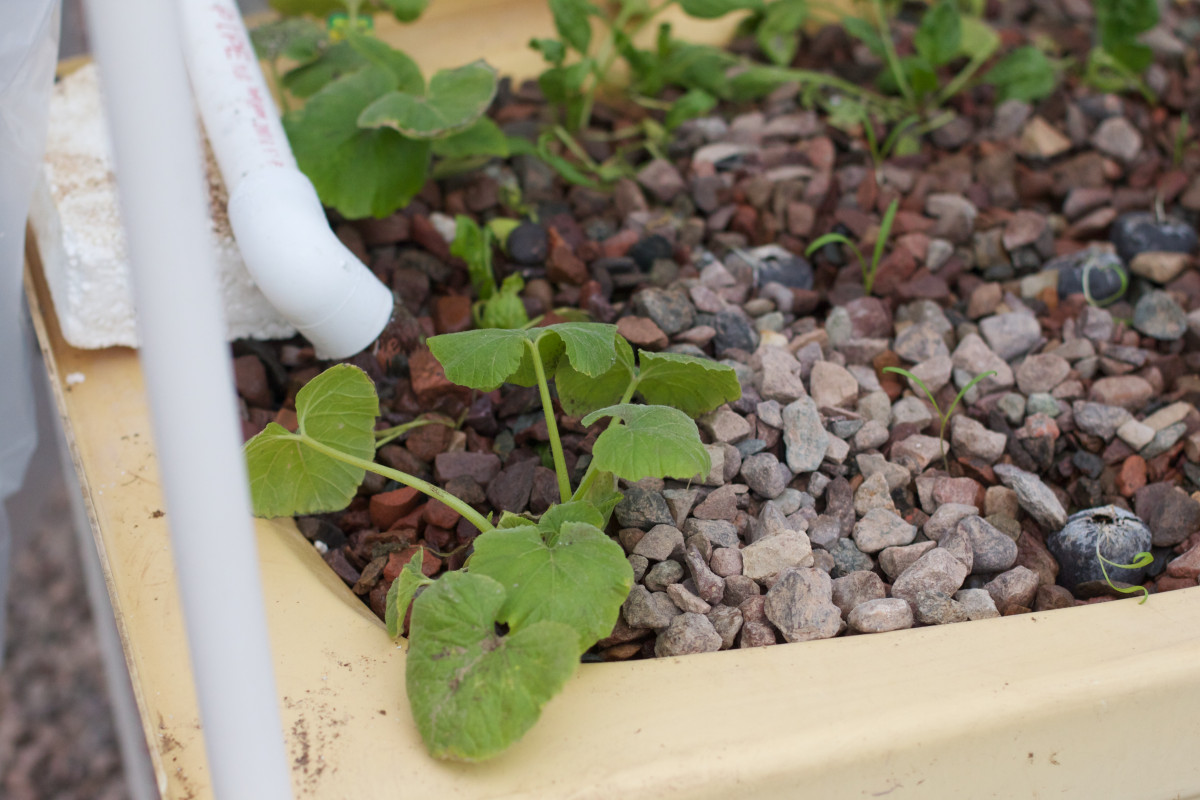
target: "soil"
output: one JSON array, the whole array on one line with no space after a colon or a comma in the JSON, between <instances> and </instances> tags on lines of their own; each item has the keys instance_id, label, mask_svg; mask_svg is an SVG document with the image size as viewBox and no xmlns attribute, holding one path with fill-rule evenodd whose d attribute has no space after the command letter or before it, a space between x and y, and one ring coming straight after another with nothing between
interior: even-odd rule
<instances>
[{"instance_id":1,"label":"soil","mask_svg":"<svg viewBox=\"0 0 1200 800\"><path fill-rule=\"evenodd\" d=\"M982 84L950 101L957 119L925 137L918 154L873 164L861 130L843 130L803 104L796 86L783 87L757 106L729 106L678 128L661 159L643 153L609 193L567 184L542 162L522 155L428 185L411 205L384 220L332 221L341 239L397 294L396 317L373 347L349 360L374 379L382 402L381 428L433 413L463 424L422 426L379 451L379 462L437 482L483 511L543 512L556 493L536 391L512 386L482 395L451 385L423 345L424 337L472 326L466 266L448 253L454 215L522 217L508 253L497 252L497 278L521 272L527 311L549 323L564 306L613 324L639 348L705 355L736 368L743 397L699 421L715 470L690 483L645 481L630 489L610 528L626 549L639 581L613 634L589 658L620 659L759 645L1105 602L1122 596L1094 578L1060 586L1061 559L1081 556L1055 539L1070 514L1111 504L1139 515L1127 527L1152 541L1153 564L1141 573L1113 573L1154 593L1196 586L1200 565L1200 285L1195 228L1200 212L1200 147L1181 119L1200 120L1200 4L1172 3L1150 41L1157 56L1145 79L1158 98L1096 93L1071 75L1044 101L996 103L993 88ZM417 546L449 556L425 560L431 574L461 566L476 531L453 511L370 474L348 510L297 521L331 567L381 617L388 585ZM234 344L247 439L273 419L293 427L295 392L326 366L298 340ZM1090 5L1064 0L1013 0L989 4L1008 47L1045 35L1081 63L1090 45ZM827 27L803 40L796 63L867 81L881 67L838 28ZM490 113L511 135L533 135L554 116L534 84L505 83ZM870 296L850 252L831 245L806 259L807 244L826 232L841 231L870 255L884 211L895 198L900 209ZM564 445L577 478L598 430L559 415ZM996 372L967 394L945 432L948 460L941 459L939 414L972 377ZM1105 263L1132 272L1125 295L1102 309L1079 292L1087 260L1093 295L1107 299L1120 285ZM632 122L627 112L599 106L596 127L610 133ZM917 386L883 369L900 366L919 374L937 398L936 410ZM609 144L588 142L592 158L606 158ZM1073 560L1069 575L1097 578Z\"/></svg>"}]
</instances>

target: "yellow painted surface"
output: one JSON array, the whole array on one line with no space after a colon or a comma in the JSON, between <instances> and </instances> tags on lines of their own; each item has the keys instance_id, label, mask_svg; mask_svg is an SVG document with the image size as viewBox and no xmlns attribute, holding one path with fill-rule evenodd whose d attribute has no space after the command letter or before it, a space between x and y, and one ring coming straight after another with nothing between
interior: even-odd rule
<instances>
[{"instance_id":1,"label":"yellow painted surface","mask_svg":"<svg viewBox=\"0 0 1200 800\"><path fill-rule=\"evenodd\" d=\"M583 667L523 741L489 764L472 766L436 763L426 756L406 707L402 655L378 622L326 567L289 521L258 522L257 532L283 720L297 796L307 798L402 797L408 800L454 798L917 798L1200 798L1200 589L1083 608L943 627L667 660ZM83 489L163 795L172 800L211 798L174 577L138 363L132 350L79 351L65 345L38 279L35 253L29 292L41 343ZM427 22L445 25L426 34L425 22L409 30L427 39L409 45L427 68L464 63L466 52L483 53L502 69L509 66L497 48L548 31L548 21L533 14L540 4L445 0L432 5ZM74 372L85 380L68 387L65 376Z\"/></svg>"}]
</instances>

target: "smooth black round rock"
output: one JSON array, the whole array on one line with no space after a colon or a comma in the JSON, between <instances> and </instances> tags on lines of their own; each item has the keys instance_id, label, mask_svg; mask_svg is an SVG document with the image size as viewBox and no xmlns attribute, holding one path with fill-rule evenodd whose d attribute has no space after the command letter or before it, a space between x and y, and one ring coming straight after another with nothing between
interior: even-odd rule
<instances>
[{"instance_id":1,"label":"smooth black round rock","mask_svg":"<svg viewBox=\"0 0 1200 800\"><path fill-rule=\"evenodd\" d=\"M671 259L673 255L673 248L670 242L662 236L657 234L652 234L641 239L632 246L627 253L628 257L632 258L643 271L649 271L656 259Z\"/></svg>"},{"instance_id":2,"label":"smooth black round rock","mask_svg":"<svg viewBox=\"0 0 1200 800\"><path fill-rule=\"evenodd\" d=\"M1112 225L1110 239L1117 249L1118 255L1127 263L1141 252L1168 252L1191 253L1196 249L1198 240L1195 228L1178 218L1164 217L1160 222L1156 214L1149 212L1129 212L1118 217Z\"/></svg>"},{"instance_id":3,"label":"smooth black round rock","mask_svg":"<svg viewBox=\"0 0 1200 800\"><path fill-rule=\"evenodd\" d=\"M1151 546L1151 531L1137 515L1116 506L1107 505L1078 512L1072 515L1063 529L1049 535L1046 540L1047 547L1060 565L1058 584L1074 591L1080 584L1104 580L1104 572L1097 556L1097 541L1100 546L1100 553L1110 561L1118 563L1131 563L1139 552L1149 551ZM1145 568L1133 570L1114 567L1106 566L1108 575L1114 581L1132 585L1141 584L1149 571Z\"/></svg>"},{"instance_id":4,"label":"smooth black round rock","mask_svg":"<svg viewBox=\"0 0 1200 800\"><path fill-rule=\"evenodd\" d=\"M527 266L537 266L544 263L548 255L548 238L545 230L541 225L531 222L523 222L510 232L507 242L507 251L511 259L519 264Z\"/></svg>"},{"instance_id":5,"label":"smooth black round rock","mask_svg":"<svg viewBox=\"0 0 1200 800\"><path fill-rule=\"evenodd\" d=\"M736 349L751 353L756 349L758 342L758 335L751 322L740 310L728 309L717 313L714 323L716 334L713 339L714 350L719 358L727 350Z\"/></svg>"},{"instance_id":6,"label":"smooth black round rock","mask_svg":"<svg viewBox=\"0 0 1200 800\"><path fill-rule=\"evenodd\" d=\"M1122 274L1128 279L1128 274L1119 257L1110 251L1100 248L1089 248L1084 250L1053 259L1046 263L1045 270L1056 270L1058 274L1058 285L1057 290L1060 297L1065 297L1070 294L1083 293L1083 274L1088 270L1088 287L1092 298L1098 302L1118 299L1122 286Z\"/></svg>"}]
</instances>

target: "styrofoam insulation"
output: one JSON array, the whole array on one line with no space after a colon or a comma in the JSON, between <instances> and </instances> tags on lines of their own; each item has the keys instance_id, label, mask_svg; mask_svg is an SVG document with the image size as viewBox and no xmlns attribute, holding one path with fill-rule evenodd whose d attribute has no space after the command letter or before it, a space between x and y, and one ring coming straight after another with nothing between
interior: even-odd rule
<instances>
[{"instance_id":1,"label":"styrofoam insulation","mask_svg":"<svg viewBox=\"0 0 1200 800\"><path fill-rule=\"evenodd\" d=\"M30 222L36 237L46 279L65 340L75 347L93 349L117 345L138 346L130 268L121 226L113 167L96 66L90 63L56 83L52 94L44 165L31 205ZM206 163L216 268L224 306L227 338L285 338L296 331L269 305L245 269L225 213L228 196L210 153Z\"/></svg>"}]
</instances>

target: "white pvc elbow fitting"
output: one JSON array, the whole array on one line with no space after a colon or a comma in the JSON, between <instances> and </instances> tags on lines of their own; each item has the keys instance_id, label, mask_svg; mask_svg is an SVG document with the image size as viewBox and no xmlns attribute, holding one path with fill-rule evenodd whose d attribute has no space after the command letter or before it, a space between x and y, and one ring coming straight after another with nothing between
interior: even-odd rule
<instances>
[{"instance_id":1,"label":"white pvc elbow fitting","mask_svg":"<svg viewBox=\"0 0 1200 800\"><path fill-rule=\"evenodd\" d=\"M248 272L268 301L312 343L321 358L346 358L364 349L378 337L392 316L393 294L330 230L318 197L310 181L298 169L234 0L184 0L182 5L186 63L201 117L229 195L228 217Z\"/></svg>"}]
</instances>

